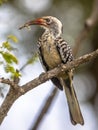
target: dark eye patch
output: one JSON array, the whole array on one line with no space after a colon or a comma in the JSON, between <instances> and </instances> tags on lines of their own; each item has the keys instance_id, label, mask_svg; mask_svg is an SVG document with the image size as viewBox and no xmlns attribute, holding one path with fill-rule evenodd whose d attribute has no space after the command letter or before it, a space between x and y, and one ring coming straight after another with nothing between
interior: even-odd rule
<instances>
[{"instance_id":1,"label":"dark eye patch","mask_svg":"<svg viewBox=\"0 0 98 130\"><path fill-rule=\"evenodd\" d=\"M48 25L49 24L51 23L51 19L47 18L45 19Z\"/></svg>"}]
</instances>

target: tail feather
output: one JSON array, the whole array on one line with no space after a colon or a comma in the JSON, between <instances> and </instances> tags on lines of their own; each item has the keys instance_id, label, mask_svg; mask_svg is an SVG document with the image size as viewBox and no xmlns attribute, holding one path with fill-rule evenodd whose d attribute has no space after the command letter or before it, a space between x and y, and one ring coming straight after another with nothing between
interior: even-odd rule
<instances>
[{"instance_id":1,"label":"tail feather","mask_svg":"<svg viewBox=\"0 0 98 130\"><path fill-rule=\"evenodd\" d=\"M63 79L61 79L61 81L63 85L64 90L66 94L68 105L69 106L70 118L73 125L75 125L79 123L79 124L83 125L84 124L84 120L82 116L78 101L76 95L74 88L72 84L72 80L71 82L69 78L65 80Z\"/></svg>"}]
</instances>

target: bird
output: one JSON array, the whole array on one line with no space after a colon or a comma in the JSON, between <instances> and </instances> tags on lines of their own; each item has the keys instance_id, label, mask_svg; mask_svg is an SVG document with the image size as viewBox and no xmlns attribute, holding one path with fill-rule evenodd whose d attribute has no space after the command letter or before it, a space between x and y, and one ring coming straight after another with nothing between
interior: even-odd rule
<instances>
[{"instance_id":1,"label":"bird","mask_svg":"<svg viewBox=\"0 0 98 130\"><path fill-rule=\"evenodd\" d=\"M45 71L47 72L47 71L52 69L58 66L62 63L65 64L74 60L73 53L72 55L72 50L68 43L63 39L61 35L62 35L63 31L63 26L60 20L55 17L51 16L43 16L39 18L37 18L26 23L18 29L21 29L25 27L29 27L32 25L38 25L44 29L44 31L42 35L41 36L38 41L39 55L41 62ZM64 90L67 99L70 116L70 119L73 125L79 124L83 125L84 124L84 120L81 112L79 104L73 84L73 69L66 71L61 73L55 77L51 78L51 80L55 86L59 88L60 90Z\"/></svg>"}]
</instances>

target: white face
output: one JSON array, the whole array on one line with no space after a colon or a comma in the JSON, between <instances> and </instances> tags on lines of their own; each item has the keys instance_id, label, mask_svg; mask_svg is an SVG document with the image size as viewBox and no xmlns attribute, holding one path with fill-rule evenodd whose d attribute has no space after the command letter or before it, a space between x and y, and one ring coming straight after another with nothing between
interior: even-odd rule
<instances>
[{"instance_id":1,"label":"white face","mask_svg":"<svg viewBox=\"0 0 98 130\"><path fill-rule=\"evenodd\" d=\"M57 24L59 29L59 33L61 36L62 32L62 28L63 30L62 24L57 18L53 17L51 18L55 21L56 21Z\"/></svg>"},{"instance_id":2,"label":"white face","mask_svg":"<svg viewBox=\"0 0 98 130\"><path fill-rule=\"evenodd\" d=\"M62 24L60 20L55 17L51 16L49 16L50 18L51 19L56 22L59 26L61 29L62 25Z\"/></svg>"},{"instance_id":3,"label":"white face","mask_svg":"<svg viewBox=\"0 0 98 130\"><path fill-rule=\"evenodd\" d=\"M46 16L42 18L46 20L47 27L44 27L50 30L54 35L55 37L56 35L56 37L61 35L62 31L62 24L56 17L50 16Z\"/></svg>"}]
</instances>

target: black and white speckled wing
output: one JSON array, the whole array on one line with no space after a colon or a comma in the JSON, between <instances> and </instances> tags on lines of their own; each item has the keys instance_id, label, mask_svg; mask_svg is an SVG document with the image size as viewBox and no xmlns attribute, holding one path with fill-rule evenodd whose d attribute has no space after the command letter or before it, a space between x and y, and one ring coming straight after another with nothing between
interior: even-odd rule
<instances>
[{"instance_id":1,"label":"black and white speckled wing","mask_svg":"<svg viewBox=\"0 0 98 130\"><path fill-rule=\"evenodd\" d=\"M60 37L58 37L55 41L55 43L57 47L59 53L61 57L63 63L65 63L69 62L73 60L72 50L68 44L66 44L68 43L64 41L66 40L64 40Z\"/></svg>"}]
</instances>

